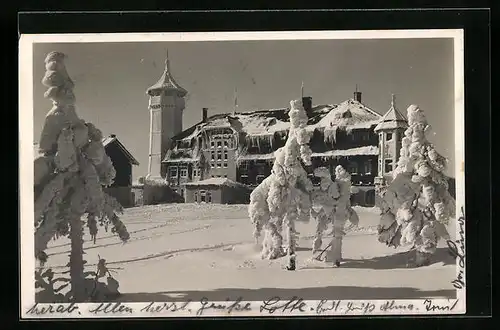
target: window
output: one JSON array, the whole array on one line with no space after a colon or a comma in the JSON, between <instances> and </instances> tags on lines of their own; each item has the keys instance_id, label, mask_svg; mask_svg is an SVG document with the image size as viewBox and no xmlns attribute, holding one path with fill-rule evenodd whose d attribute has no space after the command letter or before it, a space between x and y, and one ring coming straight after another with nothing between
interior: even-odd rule
<instances>
[{"instance_id":1,"label":"window","mask_svg":"<svg viewBox=\"0 0 500 330\"><path fill-rule=\"evenodd\" d=\"M226 162L224 162L223 165L224 168L227 168L228 167L228 163Z\"/></svg>"},{"instance_id":2,"label":"window","mask_svg":"<svg viewBox=\"0 0 500 330\"><path fill-rule=\"evenodd\" d=\"M200 190L200 202L205 202L206 200L206 192L204 190Z\"/></svg>"},{"instance_id":3,"label":"window","mask_svg":"<svg viewBox=\"0 0 500 330\"><path fill-rule=\"evenodd\" d=\"M210 166L212 167L210 168L215 168L215 163L213 162L211 162Z\"/></svg>"},{"instance_id":4,"label":"window","mask_svg":"<svg viewBox=\"0 0 500 330\"><path fill-rule=\"evenodd\" d=\"M217 168L221 168L222 167L220 162L217 163Z\"/></svg>"},{"instance_id":5,"label":"window","mask_svg":"<svg viewBox=\"0 0 500 330\"><path fill-rule=\"evenodd\" d=\"M220 141L217 141L217 148L221 148L222 146L222 141L218 140Z\"/></svg>"},{"instance_id":6,"label":"window","mask_svg":"<svg viewBox=\"0 0 500 330\"><path fill-rule=\"evenodd\" d=\"M248 176L246 175L241 175L240 178L240 182L243 184L248 184Z\"/></svg>"},{"instance_id":7,"label":"window","mask_svg":"<svg viewBox=\"0 0 500 330\"><path fill-rule=\"evenodd\" d=\"M183 178L187 178L188 176L188 169L186 168L181 168L180 171L180 177Z\"/></svg>"},{"instance_id":8,"label":"window","mask_svg":"<svg viewBox=\"0 0 500 330\"><path fill-rule=\"evenodd\" d=\"M386 141L391 141L392 139L393 134L391 133L386 133Z\"/></svg>"},{"instance_id":9,"label":"window","mask_svg":"<svg viewBox=\"0 0 500 330\"><path fill-rule=\"evenodd\" d=\"M385 167L384 171L385 173L389 173L392 172L393 168L393 164L392 159L389 159L385 160Z\"/></svg>"},{"instance_id":10,"label":"window","mask_svg":"<svg viewBox=\"0 0 500 330\"><path fill-rule=\"evenodd\" d=\"M224 160L228 160L228 153L226 149L224 152Z\"/></svg>"},{"instance_id":11,"label":"window","mask_svg":"<svg viewBox=\"0 0 500 330\"><path fill-rule=\"evenodd\" d=\"M173 178L177 178L177 167L170 167L170 177Z\"/></svg>"},{"instance_id":12,"label":"window","mask_svg":"<svg viewBox=\"0 0 500 330\"><path fill-rule=\"evenodd\" d=\"M224 145L224 148L228 148L228 141L226 140L223 141Z\"/></svg>"},{"instance_id":13,"label":"window","mask_svg":"<svg viewBox=\"0 0 500 330\"><path fill-rule=\"evenodd\" d=\"M218 151L217 154L217 159L219 162L222 158L222 154L221 151Z\"/></svg>"},{"instance_id":14,"label":"window","mask_svg":"<svg viewBox=\"0 0 500 330\"><path fill-rule=\"evenodd\" d=\"M196 190L194 193L194 201L197 202L198 202L198 193Z\"/></svg>"},{"instance_id":15,"label":"window","mask_svg":"<svg viewBox=\"0 0 500 330\"><path fill-rule=\"evenodd\" d=\"M208 202L212 202L211 193L212 192L208 191L206 193L206 201Z\"/></svg>"},{"instance_id":16,"label":"window","mask_svg":"<svg viewBox=\"0 0 500 330\"><path fill-rule=\"evenodd\" d=\"M224 174L224 178L227 178L227 174Z\"/></svg>"},{"instance_id":17,"label":"window","mask_svg":"<svg viewBox=\"0 0 500 330\"><path fill-rule=\"evenodd\" d=\"M215 143L212 139L210 142L210 147L213 148L215 147Z\"/></svg>"},{"instance_id":18,"label":"window","mask_svg":"<svg viewBox=\"0 0 500 330\"><path fill-rule=\"evenodd\" d=\"M265 179L265 176L263 175L257 175L256 179L256 183L259 184Z\"/></svg>"},{"instance_id":19,"label":"window","mask_svg":"<svg viewBox=\"0 0 500 330\"><path fill-rule=\"evenodd\" d=\"M364 174L370 175L372 172L372 165L371 161L366 161L364 165Z\"/></svg>"},{"instance_id":20,"label":"window","mask_svg":"<svg viewBox=\"0 0 500 330\"><path fill-rule=\"evenodd\" d=\"M215 160L215 153L213 150L211 153L211 160Z\"/></svg>"},{"instance_id":21,"label":"window","mask_svg":"<svg viewBox=\"0 0 500 330\"><path fill-rule=\"evenodd\" d=\"M358 171L357 164L358 163L352 162L349 165L348 170L350 174L357 174Z\"/></svg>"},{"instance_id":22,"label":"window","mask_svg":"<svg viewBox=\"0 0 500 330\"><path fill-rule=\"evenodd\" d=\"M248 162L244 162L246 161L242 162L241 161L240 168L240 169L247 170L248 170Z\"/></svg>"},{"instance_id":23,"label":"window","mask_svg":"<svg viewBox=\"0 0 500 330\"><path fill-rule=\"evenodd\" d=\"M220 178L221 178L221 175L218 175L215 177Z\"/></svg>"}]
</instances>

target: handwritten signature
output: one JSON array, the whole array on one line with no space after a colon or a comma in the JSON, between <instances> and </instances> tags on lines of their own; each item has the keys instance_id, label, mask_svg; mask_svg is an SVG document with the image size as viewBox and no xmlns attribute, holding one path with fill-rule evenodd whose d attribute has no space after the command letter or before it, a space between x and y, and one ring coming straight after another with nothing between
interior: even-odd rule
<instances>
[{"instance_id":1,"label":"handwritten signature","mask_svg":"<svg viewBox=\"0 0 500 330\"><path fill-rule=\"evenodd\" d=\"M459 232L459 237L456 241L450 240L446 242L451 253L458 261L458 266L459 268L456 279L452 281L453 286L458 289L461 289L465 287L465 279L464 281L465 272L465 219L464 210L462 206L461 211L462 215L458 218Z\"/></svg>"},{"instance_id":2,"label":"handwritten signature","mask_svg":"<svg viewBox=\"0 0 500 330\"><path fill-rule=\"evenodd\" d=\"M288 300L282 301L280 297L276 296L262 302L260 309L260 313L267 311L270 315L277 311L286 312L291 312L295 311L304 312L306 311L307 305L303 299L295 296Z\"/></svg>"}]
</instances>

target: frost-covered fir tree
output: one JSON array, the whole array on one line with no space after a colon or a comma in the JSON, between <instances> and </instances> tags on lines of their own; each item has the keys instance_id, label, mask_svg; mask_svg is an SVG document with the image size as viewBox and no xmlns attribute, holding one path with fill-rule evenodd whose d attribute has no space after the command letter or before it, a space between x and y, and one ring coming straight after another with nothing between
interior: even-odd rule
<instances>
[{"instance_id":1,"label":"frost-covered fir tree","mask_svg":"<svg viewBox=\"0 0 500 330\"><path fill-rule=\"evenodd\" d=\"M301 100L291 100L288 114L290 119L290 127L288 137L284 146L275 152L275 159L271 173L262 183L253 190L250 197L249 216L255 227L254 236L257 242L263 228L265 232L263 243L262 257L270 259L277 258L289 254L289 269L295 269L295 254L296 240L295 221L305 218L304 214L309 215L310 203L305 202L312 188L312 184L308 178L302 164L309 166L311 162L311 150L309 146L310 135L305 129L308 119ZM283 238L280 231L281 225L285 226L287 243L284 249L282 242ZM300 210L301 207L308 210Z\"/></svg>"},{"instance_id":2,"label":"frost-covered fir tree","mask_svg":"<svg viewBox=\"0 0 500 330\"><path fill-rule=\"evenodd\" d=\"M344 227L348 219L352 224L358 225L359 220L357 214L350 204L351 186L351 175L339 164L335 169L335 173L336 181L332 180L328 169L324 167L315 168L314 175L321 179L319 189L314 190L312 194L313 207L311 212L313 217L316 221L316 227L315 236L313 242L313 253L321 250L322 244L323 233L327 228L329 224L332 224L332 239L327 248L329 247L325 260L339 266L342 259L342 240L345 235Z\"/></svg>"},{"instance_id":3,"label":"frost-covered fir tree","mask_svg":"<svg viewBox=\"0 0 500 330\"><path fill-rule=\"evenodd\" d=\"M398 163L393 175L393 180L382 194L381 207L381 216L379 230L379 241L395 247L400 245L408 246L416 250L415 267L428 264L432 255L436 250L439 238L449 239L449 235L446 229L448 222L455 217L455 201L448 191L448 183L447 178L443 173L448 161L436 151L433 145L426 140L425 132L430 128L422 110L416 105L412 105L407 108L409 126L402 140L402 146Z\"/></svg>"},{"instance_id":4,"label":"frost-covered fir tree","mask_svg":"<svg viewBox=\"0 0 500 330\"><path fill-rule=\"evenodd\" d=\"M113 229L125 243L129 238L129 233L116 214L122 211L122 207L115 199L103 192L102 188L112 183L115 176L115 170L110 159L106 154L102 142L102 133L94 125L79 118L75 109L74 84L68 74L64 63L65 55L59 52L50 52L45 59L46 72L42 82L48 89L44 96L52 100L53 106L46 116L39 142L39 154L34 161L35 216L35 256L41 262L42 270L36 273L36 286L44 289L38 296L46 300L82 302L90 300L98 294L117 293L118 282L108 275L108 286L98 283L97 279L106 275L105 261L101 260L96 272L84 273L83 246L83 237L84 223L88 228L89 232L94 241L98 230L97 220L103 225L111 224ZM69 236L71 243L69 266L70 279L62 277L54 279L54 273L49 269L43 271L43 266L48 257L45 252L48 242L62 236ZM71 287L66 295L58 294L53 285L56 281L70 283ZM86 214L86 220L81 219Z\"/></svg>"}]
</instances>

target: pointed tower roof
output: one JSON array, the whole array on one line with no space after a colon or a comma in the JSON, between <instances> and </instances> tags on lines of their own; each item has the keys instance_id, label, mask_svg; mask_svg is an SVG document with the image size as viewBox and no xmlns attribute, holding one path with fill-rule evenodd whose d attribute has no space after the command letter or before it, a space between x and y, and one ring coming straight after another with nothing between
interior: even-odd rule
<instances>
[{"instance_id":1,"label":"pointed tower roof","mask_svg":"<svg viewBox=\"0 0 500 330\"><path fill-rule=\"evenodd\" d=\"M403 114L396 108L395 101L395 96L396 95L392 94L391 101L391 107L386 113L380 120L379 124L375 127L375 131L378 131L386 129L404 128L408 127L407 121Z\"/></svg>"},{"instance_id":2,"label":"pointed tower roof","mask_svg":"<svg viewBox=\"0 0 500 330\"><path fill-rule=\"evenodd\" d=\"M182 97L186 95L187 91L178 84L173 77L171 73L170 67L170 63L168 55L168 50L167 53L167 57L165 61L165 68L163 73L159 80L153 85L146 90L149 95L152 91L159 90L176 90L179 94Z\"/></svg>"}]
</instances>

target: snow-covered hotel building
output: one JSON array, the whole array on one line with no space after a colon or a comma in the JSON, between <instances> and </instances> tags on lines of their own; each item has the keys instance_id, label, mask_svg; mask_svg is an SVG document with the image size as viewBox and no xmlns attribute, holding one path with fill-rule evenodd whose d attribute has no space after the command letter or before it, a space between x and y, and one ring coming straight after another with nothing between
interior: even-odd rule
<instances>
[{"instance_id":1,"label":"snow-covered hotel building","mask_svg":"<svg viewBox=\"0 0 500 330\"><path fill-rule=\"evenodd\" d=\"M170 64L167 58L165 70L157 83L146 90L149 96L150 123L149 178L164 178L171 188L185 198L186 202L212 201L206 184L226 186L236 183L254 187L270 174L274 158L273 152L284 145L289 127L287 108L258 110L241 113L232 112L209 115L207 108L201 109L200 122L182 131L182 118L187 91L178 84L171 75ZM326 105L314 105L311 97L303 97L303 104L309 118L307 129L311 132L312 168L323 166L330 168L331 174L339 163L352 174L352 183L356 187L353 202L369 207L375 205L375 186L382 184L389 176L397 163L401 140L407 125L405 118L395 107L393 95L390 108L383 116L362 103L362 93L356 90L353 97L338 104Z\"/></svg>"}]
</instances>

